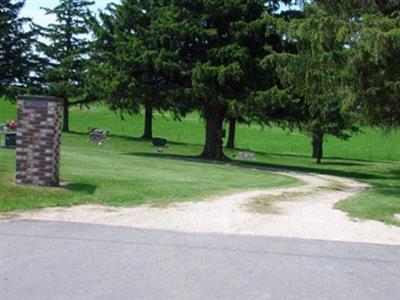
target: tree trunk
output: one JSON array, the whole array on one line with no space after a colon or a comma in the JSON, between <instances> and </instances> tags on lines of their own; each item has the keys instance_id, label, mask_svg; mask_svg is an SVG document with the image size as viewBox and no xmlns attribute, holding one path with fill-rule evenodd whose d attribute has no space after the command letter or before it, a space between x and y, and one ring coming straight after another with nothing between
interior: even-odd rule
<instances>
[{"instance_id":1,"label":"tree trunk","mask_svg":"<svg viewBox=\"0 0 400 300\"><path fill-rule=\"evenodd\" d=\"M145 107L145 115L144 128L144 132L142 138L147 139L152 139L153 137L152 131L153 115L153 108L152 104L146 104Z\"/></svg>"},{"instance_id":2,"label":"tree trunk","mask_svg":"<svg viewBox=\"0 0 400 300\"><path fill-rule=\"evenodd\" d=\"M230 118L229 121L229 130L228 139L226 147L230 149L234 149L235 147L235 142L236 124L236 119L232 118Z\"/></svg>"},{"instance_id":3,"label":"tree trunk","mask_svg":"<svg viewBox=\"0 0 400 300\"><path fill-rule=\"evenodd\" d=\"M318 164L320 164L322 160L323 156L323 140L324 134L322 130L315 130L313 131L312 140L313 153L312 157L316 159Z\"/></svg>"},{"instance_id":4,"label":"tree trunk","mask_svg":"<svg viewBox=\"0 0 400 300\"><path fill-rule=\"evenodd\" d=\"M65 132L69 132L69 103L68 98L65 97L63 101L63 122L62 131Z\"/></svg>"},{"instance_id":5,"label":"tree trunk","mask_svg":"<svg viewBox=\"0 0 400 300\"><path fill-rule=\"evenodd\" d=\"M228 160L228 158L224 155L223 150L223 142L222 131L223 123L225 116L225 110L219 110L207 109L204 116L206 124L205 128L206 132L204 149L200 156L202 158L214 160Z\"/></svg>"}]
</instances>

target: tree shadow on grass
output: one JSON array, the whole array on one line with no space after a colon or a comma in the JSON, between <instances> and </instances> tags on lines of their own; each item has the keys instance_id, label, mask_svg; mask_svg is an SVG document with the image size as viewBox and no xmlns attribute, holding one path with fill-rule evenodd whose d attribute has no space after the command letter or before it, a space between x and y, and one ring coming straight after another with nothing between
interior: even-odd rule
<instances>
[{"instance_id":1,"label":"tree shadow on grass","mask_svg":"<svg viewBox=\"0 0 400 300\"><path fill-rule=\"evenodd\" d=\"M333 169L324 169L316 167L295 166L293 165L281 163L269 163L254 161L233 160L229 162L222 162L206 160L191 156L181 155L175 154L153 153L134 152L125 154L130 155L152 158L181 160L200 163L214 163L224 165L233 165L241 167L254 168L259 168L283 171L289 170L290 171L298 171L308 173L315 173L349 178L361 180L365 180L388 179L388 177L370 173L353 171L349 170L349 171Z\"/></svg>"},{"instance_id":2,"label":"tree shadow on grass","mask_svg":"<svg viewBox=\"0 0 400 300\"><path fill-rule=\"evenodd\" d=\"M227 150L227 153L231 154L237 151L250 151L259 156L276 160L280 163L253 161L233 160L227 163L236 164L245 167L257 167L297 171L306 172L345 177L361 180L391 179L391 173L386 176L382 176L369 172L354 171L350 168L359 166L361 167L373 163L385 163L390 164L390 161L384 161L361 159L356 159L340 157L325 157L322 165L314 167L310 166L298 166L296 162L290 163L285 163L284 160L285 157L296 159L307 159L311 161L310 155L285 153L279 153L255 151L238 148L234 150ZM124 153L126 154L147 157L173 159L177 159L195 162L214 163L221 163L213 161L201 159L195 156L174 154L160 153L132 152L134 153ZM151 140L138 137L134 137L123 135L110 135L110 137L114 137L129 141L144 142L148 142L150 147L152 145ZM168 141L168 145L189 146L187 145L200 146L202 145ZM79 132L72 132L72 134L81 135L87 135L87 133ZM335 167L343 167L340 169L335 169ZM342 169L348 166L348 169Z\"/></svg>"},{"instance_id":3,"label":"tree shadow on grass","mask_svg":"<svg viewBox=\"0 0 400 300\"><path fill-rule=\"evenodd\" d=\"M266 157L279 156L285 157L302 158L310 158L310 156L308 155L303 154L281 153L269 152L255 151L250 149L240 148L236 148L234 149L230 149L231 152L243 151L255 153L257 155L261 155Z\"/></svg>"},{"instance_id":4,"label":"tree shadow on grass","mask_svg":"<svg viewBox=\"0 0 400 300\"><path fill-rule=\"evenodd\" d=\"M358 158L351 158L335 156L327 156L323 158L326 160L332 160L343 161L341 162L325 162L325 164L339 165L346 166L357 166L356 162L362 163L358 165L362 165L364 163L391 163L391 161L381 160L364 159ZM310 159L310 155L293 153L285 153L269 152L255 151L250 149L240 148L236 148L234 149L225 149L228 153L232 153L236 151L247 151L252 152L258 155L261 155L265 157L276 157L274 156L282 157L301 158L306 159ZM108 136L111 138L118 138L122 140L128 141L143 142L148 142L150 147L152 144L152 140L140 137L136 137L127 135L112 134L112 133ZM192 146L203 147L202 143L189 143L179 142L168 140L168 145L183 146ZM88 138L89 133L87 132L70 131L69 134L83 136L87 136ZM347 160L349 163L345 164Z\"/></svg>"},{"instance_id":5,"label":"tree shadow on grass","mask_svg":"<svg viewBox=\"0 0 400 300\"><path fill-rule=\"evenodd\" d=\"M110 134L107 136L110 138L116 138L127 141L142 142L148 142L151 147L152 145L152 139L146 139L148 138L130 136L126 135ZM177 142L168 140L167 145L186 146L195 146L202 147L202 145L201 144L189 143ZM89 139L89 134L90 133L86 132L71 131L67 134L81 136L87 136ZM156 136L153 137L156 138Z\"/></svg>"},{"instance_id":6,"label":"tree shadow on grass","mask_svg":"<svg viewBox=\"0 0 400 300\"><path fill-rule=\"evenodd\" d=\"M395 176L400 180L400 167L395 169L389 170L391 171L389 172Z\"/></svg>"},{"instance_id":7,"label":"tree shadow on grass","mask_svg":"<svg viewBox=\"0 0 400 300\"><path fill-rule=\"evenodd\" d=\"M375 174L363 172L349 170L325 169L316 167L298 166L291 165L279 163L274 163L252 162L245 162L245 164L252 165L263 166L269 168L273 168L293 171L297 171L309 173L316 173L325 175L329 175L343 177L360 180L371 180L384 179L388 179L387 176L382 176ZM327 165L324 162L321 166ZM330 165L338 165L333 163Z\"/></svg>"},{"instance_id":8,"label":"tree shadow on grass","mask_svg":"<svg viewBox=\"0 0 400 300\"><path fill-rule=\"evenodd\" d=\"M64 189L69 191L81 193L90 195L94 193L98 187L93 185L84 183L68 183L64 188Z\"/></svg>"},{"instance_id":9,"label":"tree shadow on grass","mask_svg":"<svg viewBox=\"0 0 400 300\"><path fill-rule=\"evenodd\" d=\"M322 163L324 164L322 165L329 166L347 166L351 167L360 166L365 166L365 162L364 164L362 163L351 162L343 161L326 161Z\"/></svg>"},{"instance_id":10,"label":"tree shadow on grass","mask_svg":"<svg viewBox=\"0 0 400 300\"><path fill-rule=\"evenodd\" d=\"M400 186L396 187L392 187L382 186L378 185L374 191L379 194L382 195L393 197L397 197L399 200L400 202Z\"/></svg>"},{"instance_id":11,"label":"tree shadow on grass","mask_svg":"<svg viewBox=\"0 0 400 300\"><path fill-rule=\"evenodd\" d=\"M233 151L249 151L256 154L256 155L260 155L266 157L283 157L296 158L311 159L311 155L300 154L296 153L284 153L270 152L254 151L250 149L237 148ZM356 165L356 162L361 163L360 165L367 163L389 163L392 161L387 161L381 160L383 161L368 159L350 158L334 156L325 156L324 159L325 160L324 164L327 164L326 160L333 160L342 161L343 165L346 161L349 161L351 165ZM327 162L330 164L335 164L335 163L339 165L339 162Z\"/></svg>"}]
</instances>

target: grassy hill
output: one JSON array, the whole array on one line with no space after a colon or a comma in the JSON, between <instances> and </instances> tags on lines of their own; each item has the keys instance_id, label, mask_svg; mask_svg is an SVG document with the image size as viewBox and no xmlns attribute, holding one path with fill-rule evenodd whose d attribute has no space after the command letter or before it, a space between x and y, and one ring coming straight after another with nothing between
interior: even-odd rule
<instances>
[{"instance_id":1,"label":"grassy hill","mask_svg":"<svg viewBox=\"0 0 400 300\"><path fill-rule=\"evenodd\" d=\"M71 127L73 133L63 135L62 158L62 179L70 183L63 189L16 188L11 181L14 170L14 151L0 149L0 198L2 211L56 205L65 205L94 202L118 205L130 205L148 202L160 204L178 200L199 199L212 194L225 193L236 190L258 188L287 184L295 184L295 180L250 169L193 161L192 158L201 152L204 136L203 123L197 114L191 114L180 122L174 120L168 115L155 114L154 135L167 138L171 145L162 153L157 153L150 143L139 138L143 129L143 116L125 116L124 122L120 117L99 104L89 109L74 109L71 114ZM256 164L335 175L351 178L369 183L373 188L354 198L339 203L338 207L359 218L374 219L393 224L400 225L392 216L400 211L400 132L385 135L381 131L367 128L360 134L347 141L341 141L335 138L328 138L325 144L326 159L322 165L316 165L310 157L311 150L309 137L297 132L288 133L278 128L261 128L257 126L239 126L237 133L237 148L250 150L256 152ZM112 135L101 149L87 141L88 127L106 128L110 130ZM15 118L15 105L0 100L0 120ZM232 157L234 150L226 153Z\"/></svg>"}]
</instances>

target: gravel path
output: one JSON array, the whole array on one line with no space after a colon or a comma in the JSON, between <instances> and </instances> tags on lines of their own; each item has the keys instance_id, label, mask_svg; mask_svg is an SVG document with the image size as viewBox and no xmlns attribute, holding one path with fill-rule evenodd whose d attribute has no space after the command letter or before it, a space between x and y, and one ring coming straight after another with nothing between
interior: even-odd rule
<instances>
[{"instance_id":1,"label":"gravel path","mask_svg":"<svg viewBox=\"0 0 400 300\"><path fill-rule=\"evenodd\" d=\"M338 177L292 172L277 172L284 175L292 176L303 181L304 185L295 187L241 192L232 195L195 202L176 203L164 208L153 207L148 205L118 208L93 205L76 206L68 208L50 208L14 214L9 219L25 219L79 222L150 229L157 229L198 233L218 233L291 237L313 239L386 244L395 244L400 245L400 227L390 226L374 221L359 221L350 219L346 214L339 210L333 208L335 203L352 196L364 190L367 186L361 183ZM250 211L247 206L256 197L271 195L280 195L284 193L299 193L298 197L289 201L278 201L273 204L280 213L276 214L255 213Z\"/></svg>"}]
</instances>

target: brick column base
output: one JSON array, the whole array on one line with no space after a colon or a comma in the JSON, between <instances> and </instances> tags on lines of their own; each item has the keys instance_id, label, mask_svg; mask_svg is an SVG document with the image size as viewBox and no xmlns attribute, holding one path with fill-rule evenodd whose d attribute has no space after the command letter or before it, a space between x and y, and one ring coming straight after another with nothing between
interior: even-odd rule
<instances>
[{"instance_id":1,"label":"brick column base","mask_svg":"<svg viewBox=\"0 0 400 300\"><path fill-rule=\"evenodd\" d=\"M18 101L17 134L16 149L16 183L43 186L59 186L60 153L61 131L61 114L62 100L54 97L34 96L19 96Z\"/></svg>"}]
</instances>

